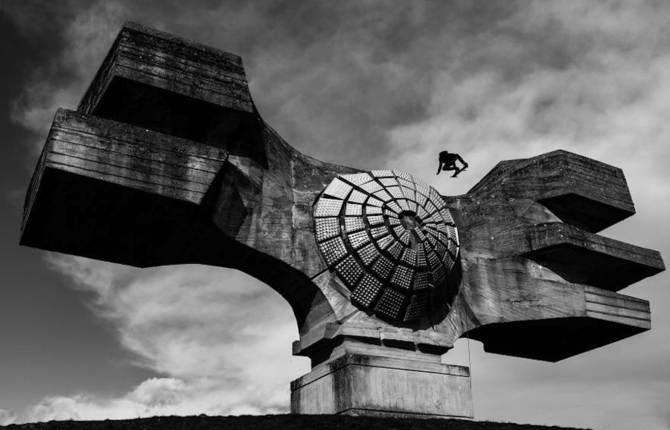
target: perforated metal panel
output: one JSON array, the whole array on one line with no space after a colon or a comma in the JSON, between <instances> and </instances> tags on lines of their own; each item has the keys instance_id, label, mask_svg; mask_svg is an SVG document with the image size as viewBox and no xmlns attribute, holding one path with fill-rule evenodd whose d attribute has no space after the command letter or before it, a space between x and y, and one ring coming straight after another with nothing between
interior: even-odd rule
<instances>
[{"instance_id":1,"label":"perforated metal panel","mask_svg":"<svg viewBox=\"0 0 670 430\"><path fill-rule=\"evenodd\" d=\"M338 179L335 179L328 185L324 191L324 195L334 197L340 199L344 199L349 193L352 189L351 185L348 184Z\"/></svg>"},{"instance_id":2,"label":"perforated metal panel","mask_svg":"<svg viewBox=\"0 0 670 430\"><path fill-rule=\"evenodd\" d=\"M382 214L382 209L381 207L368 205L367 207L366 205L366 214L369 215L378 215Z\"/></svg>"},{"instance_id":3,"label":"perforated metal panel","mask_svg":"<svg viewBox=\"0 0 670 430\"><path fill-rule=\"evenodd\" d=\"M394 227L393 226L393 231L398 238L401 238L406 233L406 229L401 225L399 224Z\"/></svg>"},{"instance_id":4,"label":"perforated metal panel","mask_svg":"<svg viewBox=\"0 0 670 430\"><path fill-rule=\"evenodd\" d=\"M371 172L372 176L379 178L386 177L395 177L397 176L395 172L390 170L374 170L372 171Z\"/></svg>"},{"instance_id":5,"label":"perforated metal panel","mask_svg":"<svg viewBox=\"0 0 670 430\"><path fill-rule=\"evenodd\" d=\"M362 218L355 216L357 217L346 217L344 218L345 224L345 229L347 233L350 233L355 232L361 230L365 228L365 224Z\"/></svg>"},{"instance_id":6,"label":"perforated metal panel","mask_svg":"<svg viewBox=\"0 0 670 430\"><path fill-rule=\"evenodd\" d=\"M409 188L409 187L405 185L401 187L401 190L404 196L409 200L413 201L417 201L417 199L413 188Z\"/></svg>"},{"instance_id":7,"label":"perforated metal panel","mask_svg":"<svg viewBox=\"0 0 670 430\"><path fill-rule=\"evenodd\" d=\"M351 297L352 303L363 307L364 308L369 308L372 304L382 288L382 283L377 279L369 274L365 274L360 282L356 285Z\"/></svg>"},{"instance_id":8,"label":"perforated metal panel","mask_svg":"<svg viewBox=\"0 0 670 430\"><path fill-rule=\"evenodd\" d=\"M317 202L314 213L314 217L325 217L338 216L340 212L343 202L342 200L338 200L322 198Z\"/></svg>"},{"instance_id":9,"label":"perforated metal panel","mask_svg":"<svg viewBox=\"0 0 670 430\"><path fill-rule=\"evenodd\" d=\"M374 244L370 244L357 251L358 255L366 267L370 267L371 263L379 256L378 250L374 246Z\"/></svg>"},{"instance_id":10,"label":"perforated metal panel","mask_svg":"<svg viewBox=\"0 0 670 430\"><path fill-rule=\"evenodd\" d=\"M418 182L420 183L415 183L415 190L426 198L426 202L430 197L430 187L425 184Z\"/></svg>"},{"instance_id":11,"label":"perforated metal panel","mask_svg":"<svg viewBox=\"0 0 670 430\"><path fill-rule=\"evenodd\" d=\"M361 204L367 199L368 195L359 191L355 190L354 190L348 198L347 200L350 202L359 203Z\"/></svg>"},{"instance_id":12,"label":"perforated metal panel","mask_svg":"<svg viewBox=\"0 0 670 430\"><path fill-rule=\"evenodd\" d=\"M388 188L400 185L395 177L386 177L384 178L379 178L379 181L382 185L384 187L388 190Z\"/></svg>"},{"instance_id":13,"label":"perforated metal panel","mask_svg":"<svg viewBox=\"0 0 670 430\"><path fill-rule=\"evenodd\" d=\"M404 320L407 321L411 321L419 318L424 311L428 304L428 294L419 294L412 296L407 309Z\"/></svg>"},{"instance_id":14,"label":"perforated metal panel","mask_svg":"<svg viewBox=\"0 0 670 430\"><path fill-rule=\"evenodd\" d=\"M368 193L372 194L382 189L382 187L380 183L375 181L371 181L361 186L362 189Z\"/></svg>"},{"instance_id":15,"label":"perforated metal panel","mask_svg":"<svg viewBox=\"0 0 670 430\"><path fill-rule=\"evenodd\" d=\"M401 260L408 265L412 267L416 267L417 265L417 252L413 249L408 247L406 248L405 248L403 253L401 257Z\"/></svg>"},{"instance_id":16,"label":"perforated metal panel","mask_svg":"<svg viewBox=\"0 0 670 430\"><path fill-rule=\"evenodd\" d=\"M438 256L445 256L447 253L447 248L442 242L438 241L437 241L435 246L434 247L435 254Z\"/></svg>"},{"instance_id":17,"label":"perforated metal panel","mask_svg":"<svg viewBox=\"0 0 670 430\"><path fill-rule=\"evenodd\" d=\"M448 244L448 249L451 255L450 254L450 258L453 260L454 259L453 256L457 255L457 254L459 250L459 245L453 240L452 240L450 236Z\"/></svg>"},{"instance_id":18,"label":"perforated metal panel","mask_svg":"<svg viewBox=\"0 0 670 430\"><path fill-rule=\"evenodd\" d=\"M413 269L401 265L397 265L392 277L391 282L396 285L404 289L409 290L411 285L413 274Z\"/></svg>"},{"instance_id":19,"label":"perforated metal panel","mask_svg":"<svg viewBox=\"0 0 670 430\"><path fill-rule=\"evenodd\" d=\"M404 226L398 226L394 228L395 230L402 229L402 231L398 234L398 238L402 244L406 247L410 247L411 245L410 233L408 231L404 230Z\"/></svg>"},{"instance_id":20,"label":"perforated metal panel","mask_svg":"<svg viewBox=\"0 0 670 430\"><path fill-rule=\"evenodd\" d=\"M428 213L426 212L425 207L424 207L427 201L427 197L419 192L417 192L417 203L419 207L419 214L422 218L427 217Z\"/></svg>"},{"instance_id":21,"label":"perforated metal panel","mask_svg":"<svg viewBox=\"0 0 670 430\"><path fill-rule=\"evenodd\" d=\"M445 208L441 208L439 212L443 219L445 223L449 224L450 225L455 225L455 223L452 217L450 212Z\"/></svg>"},{"instance_id":22,"label":"perforated metal panel","mask_svg":"<svg viewBox=\"0 0 670 430\"><path fill-rule=\"evenodd\" d=\"M402 211L402 209L396 201L392 201L388 203L387 202L386 208L390 209L389 210L397 215L401 213ZM388 214L391 215L392 217L392 214Z\"/></svg>"},{"instance_id":23,"label":"perforated metal panel","mask_svg":"<svg viewBox=\"0 0 670 430\"><path fill-rule=\"evenodd\" d=\"M411 211L415 211L410 205L407 199L399 199L397 202L400 207L404 212Z\"/></svg>"},{"instance_id":24,"label":"perforated metal panel","mask_svg":"<svg viewBox=\"0 0 670 430\"><path fill-rule=\"evenodd\" d=\"M437 254L434 250L433 250L428 253L428 261L430 265L430 267L435 267L439 265L440 261L440 259Z\"/></svg>"},{"instance_id":25,"label":"perforated metal panel","mask_svg":"<svg viewBox=\"0 0 670 430\"><path fill-rule=\"evenodd\" d=\"M379 199L385 202L391 201L394 198L383 188L378 191L374 193L374 196Z\"/></svg>"},{"instance_id":26,"label":"perforated metal panel","mask_svg":"<svg viewBox=\"0 0 670 430\"><path fill-rule=\"evenodd\" d=\"M342 175L334 179L324 190L314 205L315 229L317 245L328 267L351 292L351 300L354 305L381 318L398 323L410 323L425 317L430 307L431 291L444 284L446 277L457 259L459 250L458 234L453 219L440 193L406 173L387 170L377 170L367 173Z\"/></svg>"},{"instance_id":27,"label":"perforated metal panel","mask_svg":"<svg viewBox=\"0 0 670 430\"><path fill-rule=\"evenodd\" d=\"M351 184L358 186L361 186L367 182L371 181L373 178L369 174L365 173L358 173L360 174L354 174L342 175L338 178L345 180Z\"/></svg>"},{"instance_id":28,"label":"perforated metal panel","mask_svg":"<svg viewBox=\"0 0 670 430\"><path fill-rule=\"evenodd\" d=\"M389 234L389 230L386 226L382 226L380 227L372 228L370 231L371 236L376 239L382 236Z\"/></svg>"},{"instance_id":29,"label":"perforated metal panel","mask_svg":"<svg viewBox=\"0 0 670 430\"><path fill-rule=\"evenodd\" d=\"M370 242L370 238L366 229L358 232L347 235L347 238L352 248L357 249L362 247L366 245Z\"/></svg>"},{"instance_id":30,"label":"perforated metal panel","mask_svg":"<svg viewBox=\"0 0 670 430\"><path fill-rule=\"evenodd\" d=\"M316 235L324 239L328 239L340 235L339 219L335 217L329 218L318 218L315 220L316 226L315 224Z\"/></svg>"},{"instance_id":31,"label":"perforated metal panel","mask_svg":"<svg viewBox=\"0 0 670 430\"><path fill-rule=\"evenodd\" d=\"M443 280L446 275L446 272L445 267L441 264L440 264L435 267L434 267L432 271L432 275L433 283L438 283Z\"/></svg>"},{"instance_id":32,"label":"perforated metal panel","mask_svg":"<svg viewBox=\"0 0 670 430\"><path fill-rule=\"evenodd\" d=\"M413 283L413 287L415 291L416 291L432 287L431 282L431 275L427 272L416 272L415 277Z\"/></svg>"},{"instance_id":33,"label":"perforated metal panel","mask_svg":"<svg viewBox=\"0 0 670 430\"><path fill-rule=\"evenodd\" d=\"M400 313L406 298L403 294L391 289L384 289L380 298L375 308L375 311L393 319L397 319Z\"/></svg>"},{"instance_id":34,"label":"perforated metal panel","mask_svg":"<svg viewBox=\"0 0 670 430\"><path fill-rule=\"evenodd\" d=\"M368 216L368 224L372 227L374 227L384 223L384 221L383 216L379 215L375 215L373 216Z\"/></svg>"},{"instance_id":35,"label":"perforated metal panel","mask_svg":"<svg viewBox=\"0 0 670 430\"><path fill-rule=\"evenodd\" d=\"M340 277L348 282L348 283L355 284L364 272L363 268L361 266L353 256L349 255L343 260L335 266L335 270Z\"/></svg>"},{"instance_id":36,"label":"perforated metal panel","mask_svg":"<svg viewBox=\"0 0 670 430\"><path fill-rule=\"evenodd\" d=\"M417 264L416 262L417 267L426 267L427 265L426 255L424 249L423 244L420 244L422 245L416 248L417 260Z\"/></svg>"},{"instance_id":37,"label":"perforated metal panel","mask_svg":"<svg viewBox=\"0 0 670 430\"><path fill-rule=\"evenodd\" d=\"M362 205L358 204L351 203L347 203L345 210L345 215L350 216L358 216L362 215Z\"/></svg>"},{"instance_id":38,"label":"perforated metal panel","mask_svg":"<svg viewBox=\"0 0 670 430\"><path fill-rule=\"evenodd\" d=\"M392 244L388 247L388 253L391 255L394 260L398 260L404 248L403 244L396 240L394 240Z\"/></svg>"},{"instance_id":39,"label":"perforated metal panel","mask_svg":"<svg viewBox=\"0 0 670 430\"><path fill-rule=\"evenodd\" d=\"M329 266L333 265L348 254L347 248L345 246L343 241L341 237L336 237L318 245L326 262Z\"/></svg>"},{"instance_id":40,"label":"perforated metal panel","mask_svg":"<svg viewBox=\"0 0 670 430\"><path fill-rule=\"evenodd\" d=\"M383 279L387 279L391 273L394 266L392 262L387 258L381 255L376 262L372 265L372 271Z\"/></svg>"},{"instance_id":41,"label":"perforated metal panel","mask_svg":"<svg viewBox=\"0 0 670 430\"><path fill-rule=\"evenodd\" d=\"M426 210L431 216L437 212L438 210L437 206L430 199L429 198L424 206ZM442 221L442 219L437 217L432 219L434 222L438 222Z\"/></svg>"},{"instance_id":42,"label":"perforated metal panel","mask_svg":"<svg viewBox=\"0 0 670 430\"><path fill-rule=\"evenodd\" d=\"M404 198L404 195L401 190L400 187L394 186L392 187L388 187L387 190L391 195L394 199L399 199Z\"/></svg>"},{"instance_id":43,"label":"perforated metal panel","mask_svg":"<svg viewBox=\"0 0 670 430\"><path fill-rule=\"evenodd\" d=\"M369 198L365 201L366 205L371 206L379 207L383 206L383 202L375 197L373 196L369 196Z\"/></svg>"},{"instance_id":44,"label":"perforated metal panel","mask_svg":"<svg viewBox=\"0 0 670 430\"><path fill-rule=\"evenodd\" d=\"M390 235L380 238L377 242L378 248L383 250L387 248L391 243L395 243L395 242L394 238Z\"/></svg>"}]
</instances>

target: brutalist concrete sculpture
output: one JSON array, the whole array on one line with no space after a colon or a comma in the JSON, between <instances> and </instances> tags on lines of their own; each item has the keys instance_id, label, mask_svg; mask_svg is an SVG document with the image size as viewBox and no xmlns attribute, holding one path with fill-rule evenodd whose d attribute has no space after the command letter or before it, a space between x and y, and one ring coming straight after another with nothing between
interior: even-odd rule
<instances>
[{"instance_id":1,"label":"brutalist concrete sculpture","mask_svg":"<svg viewBox=\"0 0 670 430\"><path fill-rule=\"evenodd\" d=\"M560 360L650 329L649 303L615 292L664 269L660 253L596 235L599 231L635 213L622 170L572 153L557 151L530 158L501 162L464 196L443 196L417 178L400 171L378 170L367 172L319 161L297 152L261 119L252 101L239 57L133 24L124 27L76 111L58 110L27 194L21 244L140 267L172 264L195 263L237 268L269 284L292 305L301 337L294 344L294 354L311 357L313 370L291 384L293 413L393 414L472 417L468 368L442 364L440 358L462 335L482 341L489 352L550 361Z\"/></svg>"}]
</instances>

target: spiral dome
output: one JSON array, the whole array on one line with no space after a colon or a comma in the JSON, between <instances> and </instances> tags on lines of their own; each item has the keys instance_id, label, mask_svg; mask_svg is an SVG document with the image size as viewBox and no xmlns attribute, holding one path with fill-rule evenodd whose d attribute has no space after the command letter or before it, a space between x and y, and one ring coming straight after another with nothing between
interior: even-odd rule
<instances>
[{"instance_id":1,"label":"spiral dome","mask_svg":"<svg viewBox=\"0 0 670 430\"><path fill-rule=\"evenodd\" d=\"M388 170L376 170L365 173L339 175L330 182L316 200L313 211L317 246L328 267L350 291L350 300L356 306L383 319L399 323L410 323L420 319L429 312L436 289L443 287L458 258L459 248L458 232L453 219L440 194L433 188L419 181L405 172Z\"/></svg>"}]
</instances>

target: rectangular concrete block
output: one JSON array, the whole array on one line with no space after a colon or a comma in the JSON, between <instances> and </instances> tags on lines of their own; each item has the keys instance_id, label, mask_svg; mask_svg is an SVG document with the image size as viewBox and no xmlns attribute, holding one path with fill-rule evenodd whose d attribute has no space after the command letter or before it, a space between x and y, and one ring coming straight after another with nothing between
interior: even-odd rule
<instances>
[{"instance_id":1,"label":"rectangular concrete block","mask_svg":"<svg viewBox=\"0 0 670 430\"><path fill-rule=\"evenodd\" d=\"M115 81L122 81L145 85L219 106L250 113L254 111L241 58L236 55L181 38L134 23L126 23L123 27L80 104L79 109L82 113L94 113L105 105L105 96L110 94L108 87Z\"/></svg>"},{"instance_id":2,"label":"rectangular concrete block","mask_svg":"<svg viewBox=\"0 0 670 430\"><path fill-rule=\"evenodd\" d=\"M414 416L430 418L448 417L473 418L473 411L469 371L467 367L442 364L443 363L346 353L342 356L314 367L311 372L291 383L291 412L301 414L338 414L394 416Z\"/></svg>"},{"instance_id":3,"label":"rectangular concrete block","mask_svg":"<svg viewBox=\"0 0 670 430\"><path fill-rule=\"evenodd\" d=\"M266 163L259 119L252 101L241 58L235 55L132 23L127 23L122 29L78 107L79 112L226 149L233 154L251 158L262 165Z\"/></svg>"}]
</instances>

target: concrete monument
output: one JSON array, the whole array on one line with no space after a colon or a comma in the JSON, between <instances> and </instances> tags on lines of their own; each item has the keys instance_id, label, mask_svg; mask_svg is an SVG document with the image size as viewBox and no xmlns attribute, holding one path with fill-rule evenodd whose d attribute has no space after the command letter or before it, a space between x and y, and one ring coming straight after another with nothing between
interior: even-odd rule
<instances>
[{"instance_id":1,"label":"concrete monument","mask_svg":"<svg viewBox=\"0 0 670 430\"><path fill-rule=\"evenodd\" d=\"M444 196L417 177L394 170L362 171L313 159L293 149L260 117L252 101L240 57L134 24L125 24L76 111L58 110L26 196L21 244L139 267L191 263L237 268L265 282L290 302L301 336L293 345L294 354L310 357L313 371L291 383L292 412L449 417L472 417L469 368L443 364L440 359L460 336L481 341L488 352L555 362L650 329L649 302L617 293L622 288L665 269L658 252L599 236L597 232L635 213L622 170L563 150L531 158L502 161L464 196Z\"/></svg>"}]
</instances>

